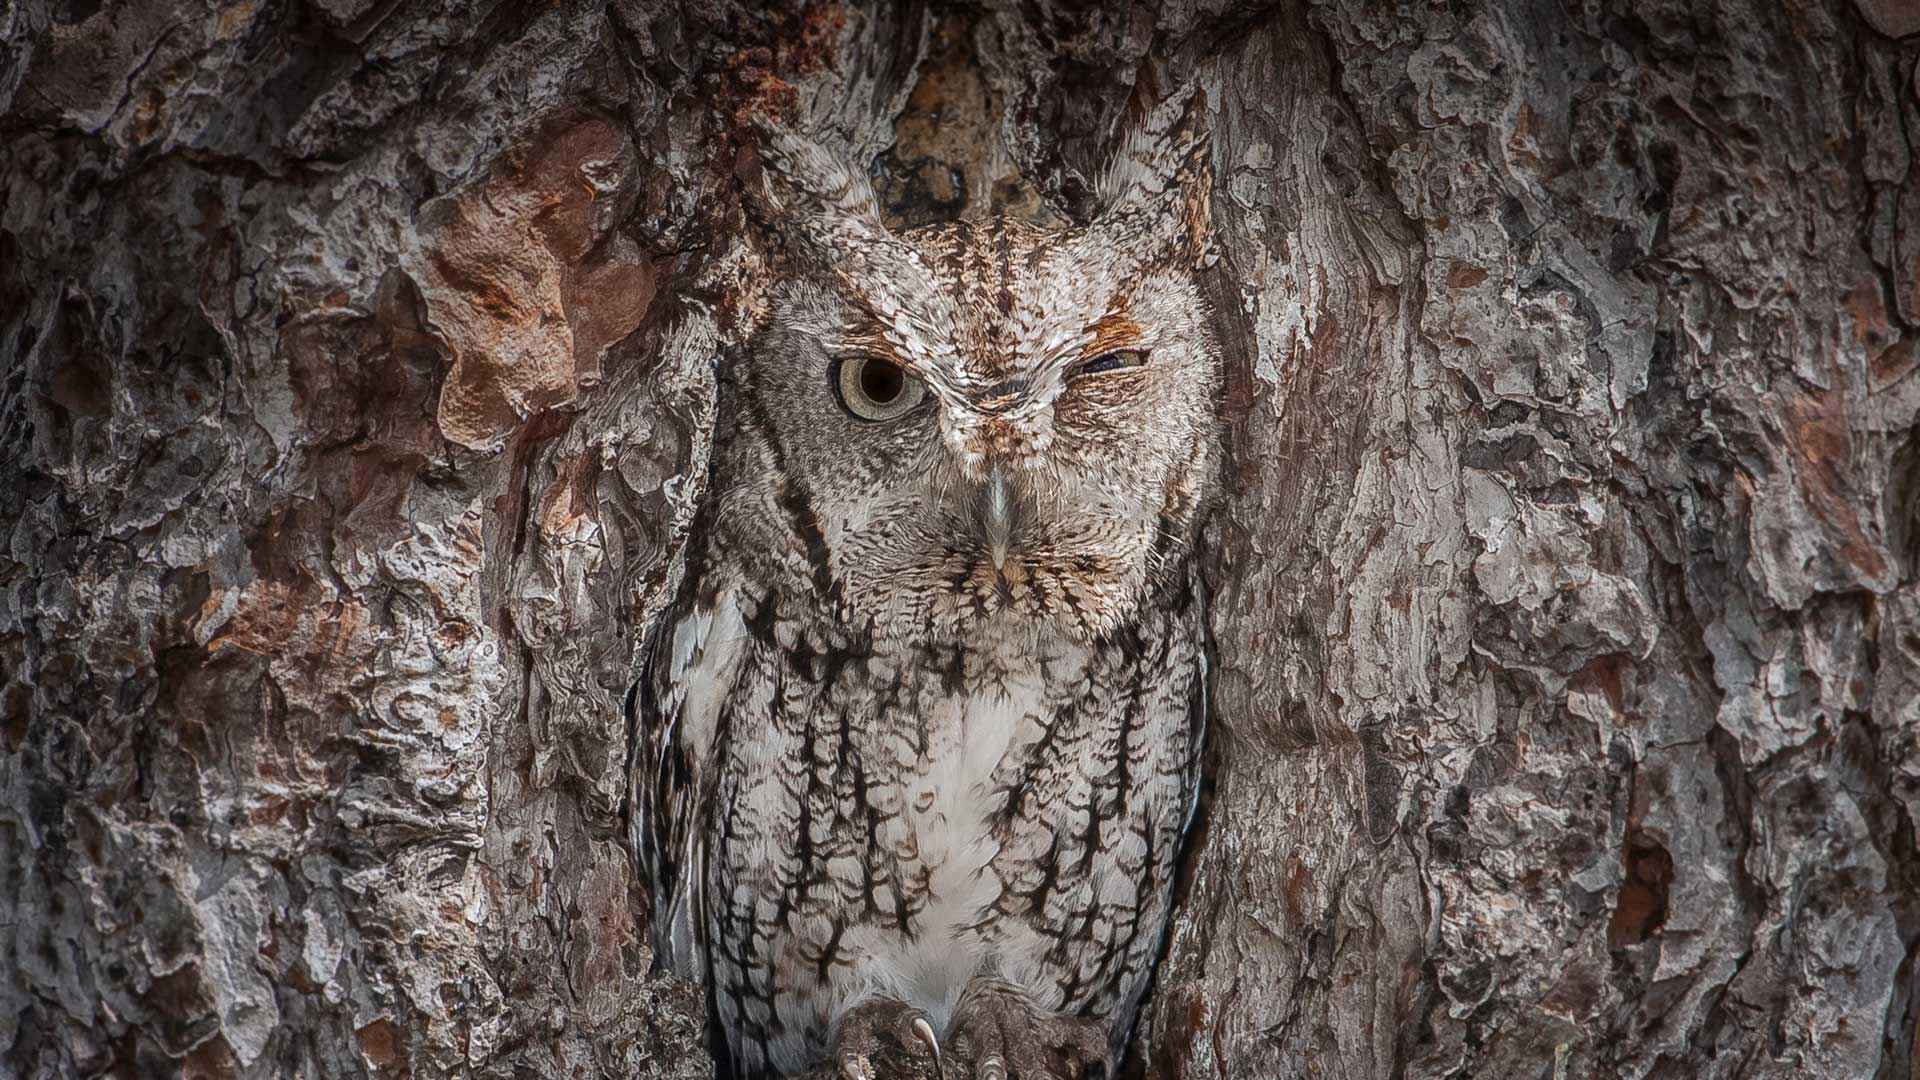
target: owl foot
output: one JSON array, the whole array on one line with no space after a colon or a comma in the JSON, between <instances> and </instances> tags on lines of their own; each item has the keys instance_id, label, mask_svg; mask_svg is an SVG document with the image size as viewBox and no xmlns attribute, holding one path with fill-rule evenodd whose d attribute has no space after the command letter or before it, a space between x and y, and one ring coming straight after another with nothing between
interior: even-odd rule
<instances>
[{"instance_id":1,"label":"owl foot","mask_svg":"<svg viewBox=\"0 0 1920 1080\"><path fill-rule=\"evenodd\" d=\"M892 999L872 999L855 1007L842 1017L834 1032L834 1056L838 1080L943 1080L943 1062L940 1044L925 1013Z\"/></svg>"},{"instance_id":2,"label":"owl foot","mask_svg":"<svg viewBox=\"0 0 1920 1080\"><path fill-rule=\"evenodd\" d=\"M1024 991L997 980L979 980L969 986L948 1029L949 1059L955 1062L960 1080L1094 1080L1107 1074L1108 1033L1105 1022L1053 1013L1033 1007Z\"/></svg>"}]
</instances>

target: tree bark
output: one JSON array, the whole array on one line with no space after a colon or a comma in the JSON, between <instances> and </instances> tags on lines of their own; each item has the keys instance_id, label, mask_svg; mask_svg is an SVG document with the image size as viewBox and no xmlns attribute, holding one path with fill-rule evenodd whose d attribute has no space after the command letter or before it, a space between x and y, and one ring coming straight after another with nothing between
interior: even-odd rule
<instances>
[{"instance_id":1,"label":"tree bark","mask_svg":"<svg viewBox=\"0 0 1920 1080\"><path fill-rule=\"evenodd\" d=\"M1914 1077L1920 911L1920 167L1917 20L1892 1L1427 4L1166 2L1156 5L581 4L18 0L0 6L0 1041L2 1076L708 1076L699 988L649 973L645 906L624 839L625 695L638 643L670 590L705 473L715 367L748 330L760 276L745 244L735 174L758 114L790 121L867 162L898 223L993 211L1071 215L1129 110L1181 83L1204 86L1213 112L1221 257L1209 283L1232 357L1230 459L1203 553L1213 594L1212 778L1168 946L1129 1067L1151 1077Z\"/></svg>"}]
</instances>

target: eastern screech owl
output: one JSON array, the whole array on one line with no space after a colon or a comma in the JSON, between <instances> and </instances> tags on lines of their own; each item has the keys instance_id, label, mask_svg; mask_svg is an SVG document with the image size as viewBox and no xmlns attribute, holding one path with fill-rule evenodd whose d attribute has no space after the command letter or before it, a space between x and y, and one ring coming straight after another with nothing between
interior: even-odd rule
<instances>
[{"instance_id":1,"label":"eastern screech owl","mask_svg":"<svg viewBox=\"0 0 1920 1080\"><path fill-rule=\"evenodd\" d=\"M786 1076L827 1065L849 1080L891 1075L997 1078L1083 1075L1117 1059L1163 938L1179 852L1197 797L1204 703L1203 600L1192 545L1219 456L1222 355L1195 277L1208 252L1209 153L1201 100L1188 93L1159 106L1126 138L1101 183L1092 221L1055 231L1003 219L888 232L864 176L791 134L768 135L757 201L779 277L749 349L724 361L710 487L688 547L683 588L656 635L634 700L633 839L651 883L660 962L705 981L723 1052L738 1076Z\"/></svg>"}]
</instances>

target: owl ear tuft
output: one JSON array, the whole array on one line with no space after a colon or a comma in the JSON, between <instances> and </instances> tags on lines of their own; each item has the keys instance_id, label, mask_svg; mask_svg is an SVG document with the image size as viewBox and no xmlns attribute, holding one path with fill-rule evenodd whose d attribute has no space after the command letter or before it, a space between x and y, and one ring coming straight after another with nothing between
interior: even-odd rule
<instances>
[{"instance_id":1,"label":"owl ear tuft","mask_svg":"<svg viewBox=\"0 0 1920 1080\"><path fill-rule=\"evenodd\" d=\"M759 175L757 183L748 178L749 205L766 225L781 233L792 235L817 248L831 250L841 243L883 229L878 205L866 176L816 142L764 120L757 120Z\"/></svg>"},{"instance_id":2,"label":"owl ear tuft","mask_svg":"<svg viewBox=\"0 0 1920 1080\"><path fill-rule=\"evenodd\" d=\"M1148 223L1154 239L1167 243L1182 261L1197 267L1210 263L1211 241L1212 144L1205 93L1190 83L1154 107L1125 136L1097 186L1102 216L1138 214Z\"/></svg>"}]
</instances>

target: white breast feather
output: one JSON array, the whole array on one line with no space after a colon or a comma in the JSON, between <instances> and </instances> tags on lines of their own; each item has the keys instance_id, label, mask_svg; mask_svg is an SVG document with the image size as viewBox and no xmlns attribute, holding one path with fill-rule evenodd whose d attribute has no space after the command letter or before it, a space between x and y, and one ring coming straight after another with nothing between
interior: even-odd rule
<instances>
[{"instance_id":1,"label":"white breast feather","mask_svg":"<svg viewBox=\"0 0 1920 1080\"><path fill-rule=\"evenodd\" d=\"M906 812L894 822L931 869L930 902L918 918L915 938L861 928L849 934L849 945L868 954L869 962L852 969L859 986L845 1003L849 1006L872 995L890 996L927 1012L938 1030L945 1027L983 957L977 932L969 929L1000 893L1001 882L989 866L996 852L988 817L1000 805L991 780L1002 759L1026 745L1035 729L1025 718L1042 710L1042 690L1037 673L1028 672L954 702L928 721L933 735L926 774L905 793Z\"/></svg>"},{"instance_id":2,"label":"white breast feather","mask_svg":"<svg viewBox=\"0 0 1920 1080\"><path fill-rule=\"evenodd\" d=\"M732 591L723 592L712 609L694 608L674 627L670 656L672 697L663 711L670 726L662 747L677 747L690 764L691 784L690 801L704 797L703 786L713 761L720 711L734 687L748 633ZM704 831L686 827L683 845L676 857L679 870L667 916L667 932L664 936L665 966L683 975L695 975L700 966L696 921L703 918L701 901Z\"/></svg>"}]
</instances>

